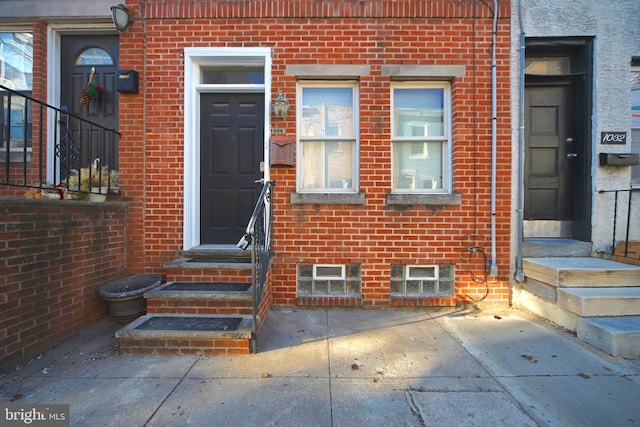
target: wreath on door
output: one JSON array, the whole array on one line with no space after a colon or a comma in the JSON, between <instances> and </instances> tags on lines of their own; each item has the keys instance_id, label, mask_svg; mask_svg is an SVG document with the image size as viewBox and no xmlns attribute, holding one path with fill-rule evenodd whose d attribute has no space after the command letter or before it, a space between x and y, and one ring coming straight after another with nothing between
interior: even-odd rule
<instances>
[{"instance_id":1,"label":"wreath on door","mask_svg":"<svg viewBox=\"0 0 640 427\"><path fill-rule=\"evenodd\" d=\"M104 91L101 86L97 86L92 82L95 72L95 67L92 66L87 85L84 86L81 91L80 104L84 107L88 107L93 100L97 99L99 94L103 93Z\"/></svg>"}]
</instances>

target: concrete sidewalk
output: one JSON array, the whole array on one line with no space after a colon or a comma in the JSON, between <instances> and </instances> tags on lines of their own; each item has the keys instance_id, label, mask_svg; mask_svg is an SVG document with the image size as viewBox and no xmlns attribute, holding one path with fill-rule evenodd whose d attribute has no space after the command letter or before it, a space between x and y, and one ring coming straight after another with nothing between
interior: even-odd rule
<instances>
[{"instance_id":1,"label":"concrete sidewalk","mask_svg":"<svg viewBox=\"0 0 640 427\"><path fill-rule=\"evenodd\" d=\"M120 357L113 333L120 327L109 320L99 322L28 364L0 378L0 401L5 403L44 404L70 404L72 426L402 426L628 426L640 424L640 362L611 357L581 342L572 334L516 309L495 313L471 312L467 310L440 309L379 311L367 310L283 309L270 312L260 336L258 355L203 357L190 356L142 357Z\"/></svg>"}]
</instances>

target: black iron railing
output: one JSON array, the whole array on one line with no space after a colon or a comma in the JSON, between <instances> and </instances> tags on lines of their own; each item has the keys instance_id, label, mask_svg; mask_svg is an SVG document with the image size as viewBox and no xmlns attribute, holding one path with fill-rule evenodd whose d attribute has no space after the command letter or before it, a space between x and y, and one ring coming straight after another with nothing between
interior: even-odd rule
<instances>
[{"instance_id":1,"label":"black iron railing","mask_svg":"<svg viewBox=\"0 0 640 427\"><path fill-rule=\"evenodd\" d=\"M69 191L83 193L97 193L116 192L119 186L118 173L118 146L120 133L33 98L23 91L16 91L0 84L0 185L35 188L46 188L61 185ZM53 144L53 155L49 155L47 144Z\"/></svg>"},{"instance_id":2,"label":"black iron railing","mask_svg":"<svg viewBox=\"0 0 640 427\"><path fill-rule=\"evenodd\" d=\"M266 181L262 179L256 182L263 183L263 187L247 226L245 234L236 245L245 251L250 245L251 249L252 271L253 305L252 313L253 317L252 324L252 329L251 352L257 353L257 339L258 319L260 307L266 285L267 277L272 251L272 210L271 198L272 188L275 184L275 181Z\"/></svg>"},{"instance_id":3,"label":"black iron railing","mask_svg":"<svg viewBox=\"0 0 640 427\"><path fill-rule=\"evenodd\" d=\"M634 195L640 194L640 188L629 188L631 189L619 190L598 191L601 193L609 193L613 194L612 207L613 205L612 240L610 254L617 257L628 258L634 260L640 260L640 197Z\"/></svg>"}]
</instances>

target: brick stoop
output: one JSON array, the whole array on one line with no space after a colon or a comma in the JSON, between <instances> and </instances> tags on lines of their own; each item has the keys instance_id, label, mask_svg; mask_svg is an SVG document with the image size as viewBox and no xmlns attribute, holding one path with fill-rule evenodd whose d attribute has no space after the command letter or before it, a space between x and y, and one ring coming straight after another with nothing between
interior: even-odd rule
<instances>
[{"instance_id":1,"label":"brick stoop","mask_svg":"<svg viewBox=\"0 0 640 427\"><path fill-rule=\"evenodd\" d=\"M251 321L250 317L242 317L239 325L234 331L170 330L142 330L138 328L146 322L159 316L148 314L137 319L115 333L120 342L120 355L210 355L233 354L250 354L252 332ZM163 315L162 317L203 320L215 318L219 320L220 316L196 316L174 315Z\"/></svg>"},{"instance_id":2,"label":"brick stoop","mask_svg":"<svg viewBox=\"0 0 640 427\"><path fill-rule=\"evenodd\" d=\"M124 355L170 355L193 354L209 355L228 354L250 354L252 339L252 310L251 263L244 252L230 252L207 251L202 253L190 254L165 264L166 283L146 293L147 314L137 319L117 332L116 336L120 341L120 353ZM233 322L233 327L220 329L218 323Z\"/></svg>"}]
</instances>

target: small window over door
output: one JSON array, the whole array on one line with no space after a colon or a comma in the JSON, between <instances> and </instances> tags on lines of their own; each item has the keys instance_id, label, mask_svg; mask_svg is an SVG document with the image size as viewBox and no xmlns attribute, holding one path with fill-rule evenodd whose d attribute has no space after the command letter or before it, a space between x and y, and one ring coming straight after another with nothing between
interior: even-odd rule
<instances>
[{"instance_id":1,"label":"small window over door","mask_svg":"<svg viewBox=\"0 0 640 427\"><path fill-rule=\"evenodd\" d=\"M525 74L530 75L568 75L570 72L570 57L539 57L537 58L527 58L525 64Z\"/></svg>"},{"instance_id":2,"label":"small window over door","mask_svg":"<svg viewBox=\"0 0 640 427\"><path fill-rule=\"evenodd\" d=\"M114 63L113 59L109 53L103 49L96 47L88 47L81 52L76 58L75 65L113 65Z\"/></svg>"}]
</instances>

